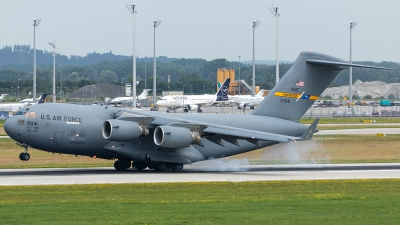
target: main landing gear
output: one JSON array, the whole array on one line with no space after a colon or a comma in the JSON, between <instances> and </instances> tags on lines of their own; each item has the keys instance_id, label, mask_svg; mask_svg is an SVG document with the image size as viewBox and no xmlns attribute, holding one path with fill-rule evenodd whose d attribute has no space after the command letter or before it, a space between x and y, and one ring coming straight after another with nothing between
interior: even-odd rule
<instances>
[{"instance_id":1,"label":"main landing gear","mask_svg":"<svg viewBox=\"0 0 400 225\"><path fill-rule=\"evenodd\" d=\"M154 162L150 161L149 162L143 161L135 161L132 163L132 167L136 168L137 170L141 171L147 168L151 170L158 171L169 171L167 170L176 171L182 171L183 167L183 164L177 163L158 162ZM131 163L130 161L122 160L118 160L114 162L114 167L117 171L121 171L126 170L131 167Z\"/></svg>"},{"instance_id":2,"label":"main landing gear","mask_svg":"<svg viewBox=\"0 0 400 225\"><path fill-rule=\"evenodd\" d=\"M20 160L24 161L28 161L30 159L30 155L31 154L27 153L28 149L28 145L24 144L23 144L16 142L16 146L17 145L24 148L24 152L20 153L19 158Z\"/></svg>"}]
</instances>

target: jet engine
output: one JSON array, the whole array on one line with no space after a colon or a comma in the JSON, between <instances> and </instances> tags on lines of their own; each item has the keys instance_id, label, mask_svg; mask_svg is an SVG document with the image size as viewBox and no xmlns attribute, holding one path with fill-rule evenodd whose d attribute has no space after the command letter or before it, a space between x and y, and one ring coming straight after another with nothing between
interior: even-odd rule
<instances>
[{"instance_id":1,"label":"jet engine","mask_svg":"<svg viewBox=\"0 0 400 225\"><path fill-rule=\"evenodd\" d=\"M192 111L194 111L198 109L198 105L188 105L188 109Z\"/></svg>"},{"instance_id":2,"label":"jet engine","mask_svg":"<svg viewBox=\"0 0 400 225\"><path fill-rule=\"evenodd\" d=\"M102 128L102 134L105 139L112 141L130 141L138 139L139 137L146 136L149 134L148 128L138 123L130 121L126 121L111 119L104 122Z\"/></svg>"},{"instance_id":3,"label":"jet engine","mask_svg":"<svg viewBox=\"0 0 400 225\"><path fill-rule=\"evenodd\" d=\"M239 104L238 109L243 109L248 105L241 103L243 104Z\"/></svg>"},{"instance_id":4,"label":"jet engine","mask_svg":"<svg viewBox=\"0 0 400 225\"><path fill-rule=\"evenodd\" d=\"M201 138L199 134L199 133L192 131L187 128L170 126L157 126L154 132L154 142L157 146L169 148L175 148L186 147L190 145L191 144L195 144L199 143Z\"/></svg>"}]
</instances>

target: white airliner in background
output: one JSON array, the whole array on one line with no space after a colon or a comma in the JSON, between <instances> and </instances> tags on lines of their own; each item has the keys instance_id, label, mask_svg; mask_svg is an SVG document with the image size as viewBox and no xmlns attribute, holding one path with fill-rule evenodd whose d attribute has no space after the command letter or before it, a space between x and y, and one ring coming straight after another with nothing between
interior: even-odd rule
<instances>
[{"instance_id":1,"label":"white airliner in background","mask_svg":"<svg viewBox=\"0 0 400 225\"><path fill-rule=\"evenodd\" d=\"M19 101L19 103L33 103L33 98L28 99L28 98L26 99L22 99L24 100ZM39 102L42 98L42 101L45 101L45 99L48 94L44 94L46 96L43 96L43 93L39 98L36 99L36 102Z\"/></svg>"},{"instance_id":2,"label":"white airliner in background","mask_svg":"<svg viewBox=\"0 0 400 225\"><path fill-rule=\"evenodd\" d=\"M122 102L123 103L131 102L132 101L132 97L118 97L116 98L115 98L110 101L110 105L115 106L121 106ZM136 97L136 100L146 100L148 93L153 89L143 89L143 91L140 95Z\"/></svg>"},{"instance_id":3,"label":"white airliner in background","mask_svg":"<svg viewBox=\"0 0 400 225\"><path fill-rule=\"evenodd\" d=\"M175 110L179 108L184 108L184 112L192 111L197 110L197 112L202 112L201 107L207 105L211 105L216 102L224 101L228 100L227 92L228 93L230 78L227 78L223 84L215 95L194 95L172 96L164 96L156 102L157 107L167 107L167 113L170 110Z\"/></svg>"},{"instance_id":4,"label":"white airliner in background","mask_svg":"<svg viewBox=\"0 0 400 225\"><path fill-rule=\"evenodd\" d=\"M241 95L229 96L228 95L229 99L228 103L233 103L237 105L238 105L238 109L244 109L248 106L252 109L254 109L254 106L258 106L264 98L264 92L267 90L261 89L258 93L258 94L254 96L248 95Z\"/></svg>"},{"instance_id":5,"label":"white airliner in background","mask_svg":"<svg viewBox=\"0 0 400 225\"><path fill-rule=\"evenodd\" d=\"M34 103L32 102L25 102L21 103L8 103L0 104L0 111L5 112L9 112L16 113L20 109L29 105L34 105ZM46 98L46 96L49 94L44 93L37 99L37 103L35 104L40 104L45 102Z\"/></svg>"}]
</instances>

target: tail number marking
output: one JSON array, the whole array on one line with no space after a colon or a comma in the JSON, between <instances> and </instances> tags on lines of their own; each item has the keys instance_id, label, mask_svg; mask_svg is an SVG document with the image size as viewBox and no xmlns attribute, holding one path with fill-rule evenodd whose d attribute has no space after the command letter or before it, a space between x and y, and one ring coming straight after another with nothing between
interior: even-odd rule
<instances>
[{"instance_id":1,"label":"tail number marking","mask_svg":"<svg viewBox=\"0 0 400 225\"><path fill-rule=\"evenodd\" d=\"M290 103L290 100L289 99L285 99L281 98L280 101L282 103Z\"/></svg>"}]
</instances>

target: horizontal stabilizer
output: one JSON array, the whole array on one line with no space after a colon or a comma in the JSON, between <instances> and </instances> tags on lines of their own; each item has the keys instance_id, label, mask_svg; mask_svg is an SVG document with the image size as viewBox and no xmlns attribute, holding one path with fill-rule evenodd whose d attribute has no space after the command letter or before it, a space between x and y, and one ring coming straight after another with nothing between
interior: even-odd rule
<instances>
[{"instance_id":1,"label":"horizontal stabilizer","mask_svg":"<svg viewBox=\"0 0 400 225\"><path fill-rule=\"evenodd\" d=\"M305 61L308 63L319 65L332 66L352 67L371 68L377 69L381 69L392 70L392 68L380 67L371 66L356 64L340 62L330 61L324 60L320 60L310 59Z\"/></svg>"},{"instance_id":2,"label":"horizontal stabilizer","mask_svg":"<svg viewBox=\"0 0 400 225\"><path fill-rule=\"evenodd\" d=\"M318 124L319 120L319 118L317 118L308 128L303 134L300 139L301 140L305 140L312 139L313 135L316 131L319 131L316 128Z\"/></svg>"}]
</instances>

